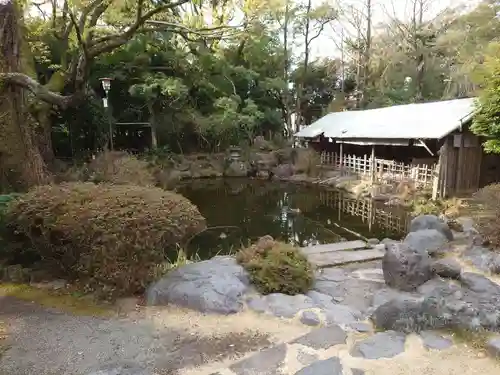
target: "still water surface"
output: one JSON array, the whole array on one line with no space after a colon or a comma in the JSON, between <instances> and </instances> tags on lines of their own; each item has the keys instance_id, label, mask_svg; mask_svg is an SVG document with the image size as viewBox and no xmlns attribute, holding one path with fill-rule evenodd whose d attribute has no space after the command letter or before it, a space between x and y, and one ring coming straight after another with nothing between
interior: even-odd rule
<instances>
[{"instance_id":1,"label":"still water surface","mask_svg":"<svg viewBox=\"0 0 500 375\"><path fill-rule=\"evenodd\" d=\"M285 183L245 179L220 179L218 180L197 180L181 186L176 190L192 201L206 219L209 229L191 239L186 247L190 253L196 251L203 258L208 258L214 255L227 253L249 243L267 234L279 240L301 246L328 243L358 239L354 232L364 237L381 239L388 237L396 239L402 236L407 220L407 213L400 209L384 207L373 202L355 199L346 193L336 190Z\"/></svg>"}]
</instances>

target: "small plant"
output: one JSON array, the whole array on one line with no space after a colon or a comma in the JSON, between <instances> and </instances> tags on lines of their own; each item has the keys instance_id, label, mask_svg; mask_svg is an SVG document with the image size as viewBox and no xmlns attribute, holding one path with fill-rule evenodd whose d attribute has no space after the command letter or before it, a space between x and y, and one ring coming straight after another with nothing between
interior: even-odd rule
<instances>
[{"instance_id":1,"label":"small plant","mask_svg":"<svg viewBox=\"0 0 500 375\"><path fill-rule=\"evenodd\" d=\"M493 248L500 248L500 184L493 184L485 187L477 192L474 196L472 202L476 208L475 211L474 217L478 230L485 240L490 243Z\"/></svg>"},{"instance_id":2,"label":"small plant","mask_svg":"<svg viewBox=\"0 0 500 375\"><path fill-rule=\"evenodd\" d=\"M299 249L291 245L276 241L269 236L265 236L258 240L258 242L246 248L241 249L236 256L238 263L242 265L249 274L251 281L258 291L263 294L278 293L282 293L290 295L304 294L312 287L314 279L314 273L313 268L304 255L299 252Z\"/></svg>"}]
</instances>

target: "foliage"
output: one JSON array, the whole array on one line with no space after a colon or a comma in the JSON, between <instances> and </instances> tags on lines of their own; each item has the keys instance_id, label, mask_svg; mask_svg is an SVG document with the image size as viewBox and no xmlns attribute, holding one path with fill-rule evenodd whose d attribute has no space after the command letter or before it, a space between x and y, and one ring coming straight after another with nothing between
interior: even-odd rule
<instances>
[{"instance_id":1,"label":"foliage","mask_svg":"<svg viewBox=\"0 0 500 375\"><path fill-rule=\"evenodd\" d=\"M147 162L125 152L117 152L105 151L100 154L87 165L90 180L97 183L104 182L115 184L131 184L141 186L154 186L156 182Z\"/></svg>"},{"instance_id":2,"label":"foliage","mask_svg":"<svg viewBox=\"0 0 500 375\"><path fill-rule=\"evenodd\" d=\"M484 63L483 70L484 77L482 81L486 83L476 103L476 113L473 120L472 131L476 134L487 138L483 145L485 151L491 153L500 153L500 43L495 43L490 46L491 52Z\"/></svg>"},{"instance_id":3,"label":"foliage","mask_svg":"<svg viewBox=\"0 0 500 375\"><path fill-rule=\"evenodd\" d=\"M261 294L282 293L291 295L304 294L313 286L314 274L312 266L310 265L305 256L300 253L298 248L292 246L287 244L275 241L269 235L261 238L258 242L251 246L240 250L236 256L238 263L242 265L249 274L252 283Z\"/></svg>"},{"instance_id":4,"label":"foliage","mask_svg":"<svg viewBox=\"0 0 500 375\"><path fill-rule=\"evenodd\" d=\"M493 248L500 248L500 184L492 184L483 188L473 195L473 202L475 205L475 220L478 230L485 240L491 244Z\"/></svg>"},{"instance_id":5,"label":"foliage","mask_svg":"<svg viewBox=\"0 0 500 375\"><path fill-rule=\"evenodd\" d=\"M68 183L59 185L49 185L36 187L10 205L6 214L9 232L23 234L28 242L36 249L46 263L48 262L66 278L85 280L90 288L112 294L134 293L144 288L152 279L155 267L164 261L164 252L167 247L173 247L187 236L192 235L204 227L204 220L197 208L182 196L156 188L127 185L119 185L84 183Z\"/></svg>"}]
</instances>

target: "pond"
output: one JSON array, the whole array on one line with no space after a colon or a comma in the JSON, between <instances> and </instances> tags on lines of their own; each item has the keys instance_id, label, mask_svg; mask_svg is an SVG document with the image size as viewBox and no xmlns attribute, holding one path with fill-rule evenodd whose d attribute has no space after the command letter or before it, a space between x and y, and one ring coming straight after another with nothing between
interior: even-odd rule
<instances>
[{"instance_id":1,"label":"pond","mask_svg":"<svg viewBox=\"0 0 500 375\"><path fill-rule=\"evenodd\" d=\"M382 239L388 237L398 240L406 230L408 222L408 214L400 208L386 207L371 200L357 199L342 191L313 186L249 179L218 179L214 180L197 180L180 186L176 191L192 201L207 220L208 229L190 239L184 246L189 254L197 253L203 260L218 254L227 254L265 235L270 235L276 239L299 246L303 246L353 240L361 237Z\"/></svg>"}]
</instances>

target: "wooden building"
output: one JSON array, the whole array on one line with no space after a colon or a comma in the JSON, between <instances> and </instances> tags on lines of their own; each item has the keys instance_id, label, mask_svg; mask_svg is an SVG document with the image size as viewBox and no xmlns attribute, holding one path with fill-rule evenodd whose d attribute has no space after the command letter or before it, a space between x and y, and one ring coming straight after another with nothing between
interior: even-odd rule
<instances>
[{"instance_id":1,"label":"wooden building","mask_svg":"<svg viewBox=\"0 0 500 375\"><path fill-rule=\"evenodd\" d=\"M356 173L369 175L372 180L378 179L401 180L411 179L415 182L432 188L434 197L444 197L470 193L490 183L500 181L500 156L488 155L483 152L481 139L470 131L474 108L474 99L467 98L445 101L394 106L368 110L330 113L294 135L322 154L322 162L338 168L344 168Z\"/></svg>"}]
</instances>

